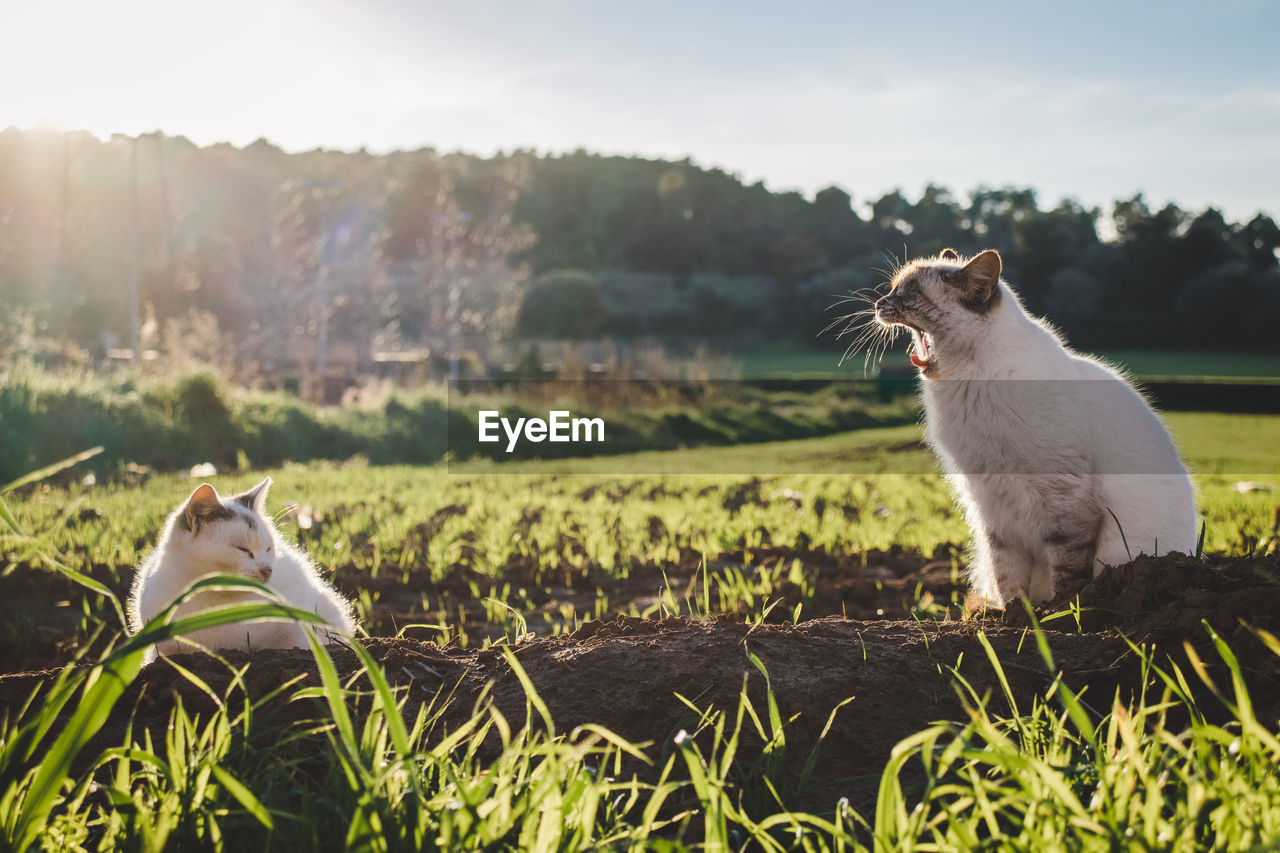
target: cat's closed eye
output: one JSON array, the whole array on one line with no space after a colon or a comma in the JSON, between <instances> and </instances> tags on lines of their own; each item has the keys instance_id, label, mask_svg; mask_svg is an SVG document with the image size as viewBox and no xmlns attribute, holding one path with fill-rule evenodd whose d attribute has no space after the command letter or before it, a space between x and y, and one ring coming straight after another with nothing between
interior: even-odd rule
<instances>
[{"instance_id":1,"label":"cat's closed eye","mask_svg":"<svg viewBox=\"0 0 1280 853\"><path fill-rule=\"evenodd\" d=\"M237 549L250 556L252 556L252 552L249 548L242 546L237 546L236 545Z\"/></svg>"}]
</instances>

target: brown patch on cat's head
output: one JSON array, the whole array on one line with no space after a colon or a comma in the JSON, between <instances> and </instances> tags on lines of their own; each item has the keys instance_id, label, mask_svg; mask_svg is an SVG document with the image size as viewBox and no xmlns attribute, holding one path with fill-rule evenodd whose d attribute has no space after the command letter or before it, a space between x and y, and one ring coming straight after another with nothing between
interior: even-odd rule
<instances>
[{"instance_id":1,"label":"brown patch on cat's head","mask_svg":"<svg viewBox=\"0 0 1280 853\"><path fill-rule=\"evenodd\" d=\"M960 268L944 272L942 278L948 283L962 288L961 305L974 313L983 314L987 313L999 304L1001 297L999 281L1002 270L1002 261L998 251L994 249L987 249L967 261L962 258L952 250L948 249L943 252L944 260L948 252L955 257L947 259L963 263Z\"/></svg>"},{"instance_id":2,"label":"brown patch on cat's head","mask_svg":"<svg viewBox=\"0 0 1280 853\"><path fill-rule=\"evenodd\" d=\"M204 483L195 490L187 501L178 515L177 523L180 528L192 532L198 532L203 525L213 521L232 519L236 513L224 506L212 484Z\"/></svg>"}]
</instances>

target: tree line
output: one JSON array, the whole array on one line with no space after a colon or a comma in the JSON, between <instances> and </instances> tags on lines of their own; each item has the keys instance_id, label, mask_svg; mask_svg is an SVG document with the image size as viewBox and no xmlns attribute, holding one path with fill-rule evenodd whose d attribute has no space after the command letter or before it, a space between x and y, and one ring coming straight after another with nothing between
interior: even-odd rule
<instances>
[{"instance_id":1,"label":"tree line","mask_svg":"<svg viewBox=\"0 0 1280 853\"><path fill-rule=\"evenodd\" d=\"M1108 213L1067 200L1043 208L1033 189L980 187L963 197L931 184L913 199L898 190L864 201L833 185L808 198L691 163L585 153L546 155L520 150L488 158L426 149L389 153L313 151L289 154L267 142L199 147L183 138L151 134L136 139L11 128L0 133L0 334L6 342L38 340L99 356L112 347L130 346L135 267L143 346L203 362L270 363L315 350L317 338L359 351L463 348L482 353L488 344L526 337L693 337L715 341L729 350L772 342L819 346L835 296L882 284L895 258L995 247L1005 255L1006 275L1034 312L1049 316L1076 344L1096 348L1278 348L1280 312L1280 227L1265 213L1234 223L1214 208L1187 212L1170 203L1154 210L1141 195L1116 201Z\"/></svg>"}]
</instances>

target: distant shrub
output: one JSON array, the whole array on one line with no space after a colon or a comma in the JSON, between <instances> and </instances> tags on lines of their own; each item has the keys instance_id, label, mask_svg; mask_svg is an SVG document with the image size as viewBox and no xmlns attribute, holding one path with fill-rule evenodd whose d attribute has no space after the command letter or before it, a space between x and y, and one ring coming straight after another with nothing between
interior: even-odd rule
<instances>
[{"instance_id":1,"label":"distant shrub","mask_svg":"<svg viewBox=\"0 0 1280 853\"><path fill-rule=\"evenodd\" d=\"M593 274L576 270L561 270L543 274L533 282L522 301L517 326L521 333L529 337L577 339L595 337L604 328L606 317L601 283Z\"/></svg>"},{"instance_id":2,"label":"distant shrub","mask_svg":"<svg viewBox=\"0 0 1280 853\"><path fill-rule=\"evenodd\" d=\"M360 407L319 408L283 392L251 392L232 388L207 371L161 380L95 373L55 373L28 366L0 372L0 483L95 445L105 448L89 465L102 473L133 462L159 470L180 470L205 461L227 468L279 466L285 462L363 457L373 464L433 464L450 454L460 460L476 456L511 460L503 442L480 444L476 431L480 408L501 408L504 417L546 417L549 401L503 397L447 400L440 391L394 392L380 410ZM911 422L916 416L911 402L875 406L832 385L804 391L767 391L744 386L728 391L697 385L703 390L683 401L658 404L601 403L596 409L564 401L579 416L604 416L609 427L605 444L523 444L521 458L550 458L792 439L828 434L840 430Z\"/></svg>"}]
</instances>

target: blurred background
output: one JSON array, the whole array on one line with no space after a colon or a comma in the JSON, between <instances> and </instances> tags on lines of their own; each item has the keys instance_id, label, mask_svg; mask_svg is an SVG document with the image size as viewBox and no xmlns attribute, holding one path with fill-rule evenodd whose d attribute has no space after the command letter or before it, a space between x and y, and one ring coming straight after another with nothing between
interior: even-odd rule
<instances>
[{"instance_id":1,"label":"blurred background","mask_svg":"<svg viewBox=\"0 0 1280 853\"><path fill-rule=\"evenodd\" d=\"M1051 11L1019 4L916 4L909 17L878 4L642 4L450 2L284 2L272 4L48 3L7 9L0 44L0 75L10 81L0 111L0 352L8 371L1 431L15 469L109 432L32 440L52 418L34 399L81 399L62 419L106 419L107 397L151 394L197 426L243 421L253 393L275 393L271 423L300 431L317 406L352 405L437 418L449 403L420 397L448 380L729 379L770 391L909 377L903 352L842 362L841 297L883 284L895 260L955 249L1000 248L1008 280L1077 347L1114 358L1140 376L1180 386L1213 379L1211 396L1191 394L1193 408L1221 398L1223 382L1244 387L1231 406L1272 406L1256 389L1280 373L1280 231L1274 219L1279 194L1280 62L1270 41L1280 17L1272 3L1075 5ZM237 449L265 462L305 453L243 436L214 448L170 450L155 462L231 461ZM117 459L155 458L155 437ZM350 451L319 437L315 455ZM696 430L667 443L698 441Z\"/></svg>"}]
</instances>

